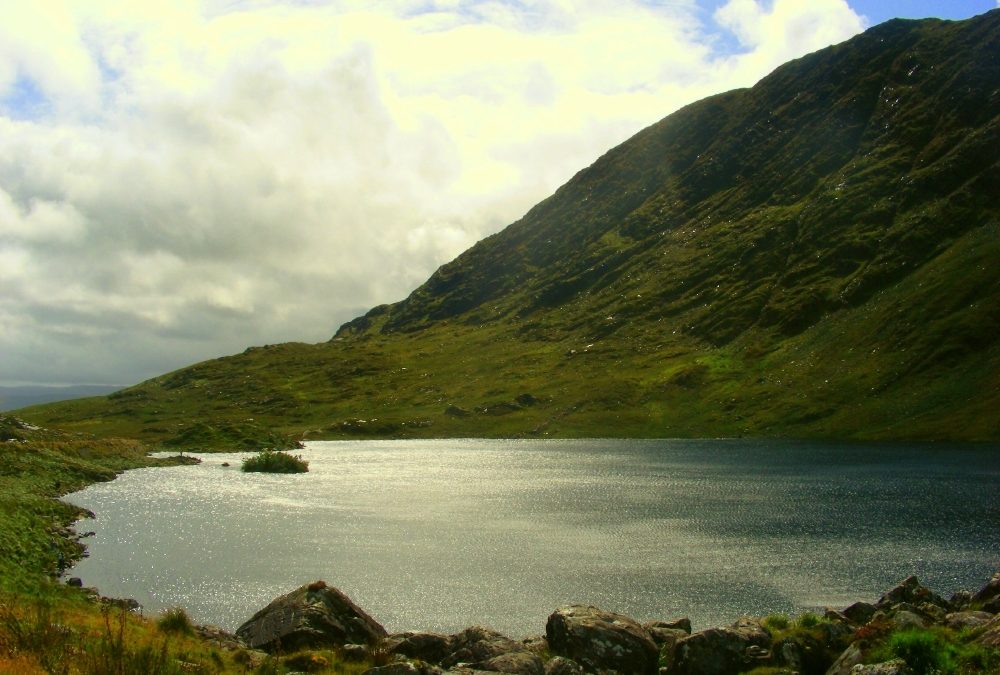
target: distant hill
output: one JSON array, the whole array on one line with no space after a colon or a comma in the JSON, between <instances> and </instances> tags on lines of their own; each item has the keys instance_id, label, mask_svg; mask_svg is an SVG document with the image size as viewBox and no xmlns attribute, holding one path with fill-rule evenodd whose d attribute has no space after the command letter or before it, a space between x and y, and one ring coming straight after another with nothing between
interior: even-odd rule
<instances>
[{"instance_id":1,"label":"distant hill","mask_svg":"<svg viewBox=\"0 0 1000 675\"><path fill-rule=\"evenodd\" d=\"M963 22L892 20L846 42L785 64L752 88L728 92L687 106L610 151L519 220L446 264L402 302L377 308L341 327L327 344L269 346L173 372L105 399L33 409L30 420L182 444L258 444L269 433L312 438L410 436L781 436L847 438L1000 440L1000 9Z\"/></svg>"},{"instance_id":2,"label":"distant hill","mask_svg":"<svg viewBox=\"0 0 1000 675\"><path fill-rule=\"evenodd\" d=\"M68 386L0 386L0 411L6 411L44 403L95 396L105 396L121 389L121 386L85 385L72 385Z\"/></svg>"}]
</instances>

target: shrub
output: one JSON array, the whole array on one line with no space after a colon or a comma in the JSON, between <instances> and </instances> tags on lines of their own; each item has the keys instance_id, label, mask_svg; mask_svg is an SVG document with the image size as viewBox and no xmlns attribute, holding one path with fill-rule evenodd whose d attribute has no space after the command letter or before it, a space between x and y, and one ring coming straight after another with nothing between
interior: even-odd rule
<instances>
[{"instance_id":1,"label":"shrub","mask_svg":"<svg viewBox=\"0 0 1000 675\"><path fill-rule=\"evenodd\" d=\"M817 626L821 622L821 617L811 612L805 612L798 618L797 623L800 628L812 628Z\"/></svg>"},{"instance_id":2,"label":"shrub","mask_svg":"<svg viewBox=\"0 0 1000 675\"><path fill-rule=\"evenodd\" d=\"M938 634L928 630L912 629L894 633L888 640L887 647L892 656L903 659L912 670L919 675L923 675L931 673L950 673L955 671L956 667L954 658L956 652L955 647L946 641Z\"/></svg>"},{"instance_id":3,"label":"shrub","mask_svg":"<svg viewBox=\"0 0 1000 675\"><path fill-rule=\"evenodd\" d=\"M308 462L303 460L301 456L274 450L264 450L253 456L249 457L242 462L242 470L246 472L293 473L303 473L308 471Z\"/></svg>"},{"instance_id":4,"label":"shrub","mask_svg":"<svg viewBox=\"0 0 1000 675\"><path fill-rule=\"evenodd\" d=\"M159 629L166 633L173 633L177 634L190 635L194 633L193 625L189 617L184 609L180 607L174 607L168 609L157 619L156 623Z\"/></svg>"},{"instance_id":5,"label":"shrub","mask_svg":"<svg viewBox=\"0 0 1000 675\"><path fill-rule=\"evenodd\" d=\"M781 614L772 614L763 619L763 625L771 632L783 630L787 629L791 623L787 615Z\"/></svg>"}]
</instances>

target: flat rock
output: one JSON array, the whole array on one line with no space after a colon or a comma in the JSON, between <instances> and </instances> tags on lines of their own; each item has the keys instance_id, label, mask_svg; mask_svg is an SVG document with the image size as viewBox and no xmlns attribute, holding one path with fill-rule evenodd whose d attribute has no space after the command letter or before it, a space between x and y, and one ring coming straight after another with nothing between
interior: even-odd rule
<instances>
[{"instance_id":1,"label":"flat rock","mask_svg":"<svg viewBox=\"0 0 1000 675\"><path fill-rule=\"evenodd\" d=\"M546 636L551 649L555 654L570 658L582 666L587 672L610 671L625 673L647 673L654 675L658 670L658 648L648 632L637 622L623 615L605 611L593 606L575 605L558 609L549 616L546 627Z\"/></svg>"},{"instance_id":2,"label":"flat rock","mask_svg":"<svg viewBox=\"0 0 1000 675\"><path fill-rule=\"evenodd\" d=\"M985 627L985 631L975 639L976 643L986 647L1000 648L1000 615L993 618Z\"/></svg>"},{"instance_id":3,"label":"flat rock","mask_svg":"<svg viewBox=\"0 0 1000 675\"><path fill-rule=\"evenodd\" d=\"M299 588L274 600L237 629L236 635L250 647L270 652L277 651L291 652L300 649L336 646L352 643L370 644L387 636L385 629L349 599L345 594L321 581L317 581Z\"/></svg>"},{"instance_id":4,"label":"flat rock","mask_svg":"<svg viewBox=\"0 0 1000 675\"><path fill-rule=\"evenodd\" d=\"M571 659L565 657L557 656L549 660L545 665L545 675L584 675L584 670L580 665Z\"/></svg>"},{"instance_id":5,"label":"flat rock","mask_svg":"<svg viewBox=\"0 0 1000 675\"><path fill-rule=\"evenodd\" d=\"M517 675L544 675L545 670L542 661L536 654L526 651L505 653L475 664L478 668L486 671L506 673L511 673Z\"/></svg>"}]
</instances>

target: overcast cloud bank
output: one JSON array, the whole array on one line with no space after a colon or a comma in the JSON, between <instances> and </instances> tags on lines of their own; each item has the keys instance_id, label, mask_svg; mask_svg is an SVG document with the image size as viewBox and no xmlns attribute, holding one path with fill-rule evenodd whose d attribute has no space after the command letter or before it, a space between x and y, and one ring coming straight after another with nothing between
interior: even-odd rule
<instances>
[{"instance_id":1,"label":"overcast cloud bank","mask_svg":"<svg viewBox=\"0 0 1000 675\"><path fill-rule=\"evenodd\" d=\"M863 21L841 0L729 0L711 15L694 0L661 3L548 0L515 3L484 1L302 3L171 0L163 3L68 0L5 4L0 15L0 383L132 383L180 366L266 342L325 340L343 322L380 303L399 300L440 266L476 241L510 223L609 148L686 103L724 90L751 85L780 63L860 33Z\"/></svg>"}]
</instances>

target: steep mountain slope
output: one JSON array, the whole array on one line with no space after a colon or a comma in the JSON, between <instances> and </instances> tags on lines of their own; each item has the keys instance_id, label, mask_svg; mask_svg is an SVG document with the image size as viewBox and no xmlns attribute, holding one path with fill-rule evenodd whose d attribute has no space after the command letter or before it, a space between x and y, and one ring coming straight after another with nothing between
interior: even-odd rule
<instances>
[{"instance_id":1,"label":"steep mountain slope","mask_svg":"<svg viewBox=\"0 0 1000 675\"><path fill-rule=\"evenodd\" d=\"M194 366L103 399L33 410L38 421L190 442L252 442L261 428L314 437L345 435L799 435L840 437L1000 439L1000 59L1000 10L963 22L891 20L849 41L786 64L750 89L718 95L686 107L607 153L520 220L445 265L403 302L380 307L345 325L328 345L284 345Z\"/></svg>"}]
</instances>

